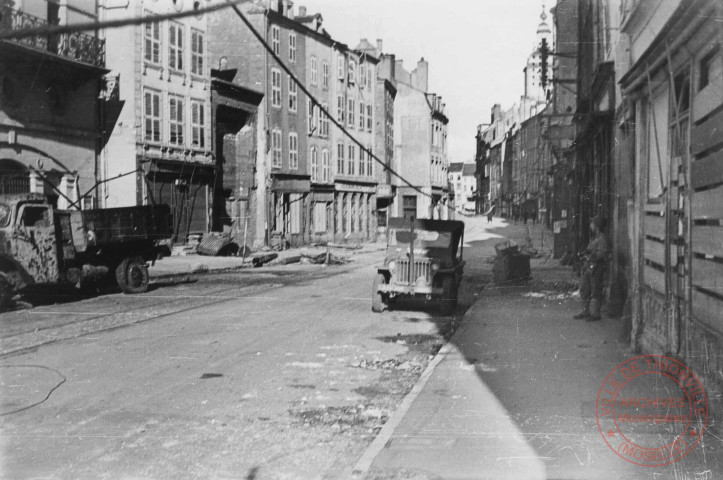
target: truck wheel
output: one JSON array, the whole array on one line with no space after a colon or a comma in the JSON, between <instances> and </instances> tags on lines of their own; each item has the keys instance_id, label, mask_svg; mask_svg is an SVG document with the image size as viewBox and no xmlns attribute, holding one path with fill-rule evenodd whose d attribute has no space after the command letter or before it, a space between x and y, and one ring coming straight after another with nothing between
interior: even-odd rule
<instances>
[{"instance_id":1,"label":"truck wheel","mask_svg":"<svg viewBox=\"0 0 723 480\"><path fill-rule=\"evenodd\" d=\"M440 310L443 315L450 315L455 311L457 304L457 290L454 276L448 275L443 278L442 285L443 292L440 302Z\"/></svg>"},{"instance_id":2,"label":"truck wheel","mask_svg":"<svg viewBox=\"0 0 723 480\"><path fill-rule=\"evenodd\" d=\"M148 290L149 278L148 270L144 262L141 257L130 257L125 259L117 266L115 274L118 285L124 293L130 294L143 293Z\"/></svg>"},{"instance_id":3,"label":"truck wheel","mask_svg":"<svg viewBox=\"0 0 723 480\"><path fill-rule=\"evenodd\" d=\"M372 289L372 311L378 313L383 312L383 311L387 305L387 300L385 295L378 291L378 286L387 283L386 279L384 275L378 272L373 282Z\"/></svg>"}]
</instances>

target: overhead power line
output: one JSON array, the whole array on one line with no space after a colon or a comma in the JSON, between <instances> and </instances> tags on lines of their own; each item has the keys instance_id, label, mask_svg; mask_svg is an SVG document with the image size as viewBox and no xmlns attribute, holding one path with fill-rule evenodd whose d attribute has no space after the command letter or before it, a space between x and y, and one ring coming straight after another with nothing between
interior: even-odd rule
<instances>
[{"instance_id":1,"label":"overhead power line","mask_svg":"<svg viewBox=\"0 0 723 480\"><path fill-rule=\"evenodd\" d=\"M227 3L222 3L211 5L207 7L190 10L188 11L142 17L132 17L114 20L87 22L77 23L62 25L44 25L40 27L27 28L9 31L0 33L0 40L20 39L44 35L48 35L79 32L146 24L147 23L154 23L164 20L170 20L194 16L198 16L235 6L251 0L226 0Z\"/></svg>"},{"instance_id":2,"label":"overhead power line","mask_svg":"<svg viewBox=\"0 0 723 480\"><path fill-rule=\"evenodd\" d=\"M402 181L406 185L421 194L433 200L433 196L412 183L380 159L372 152L368 149L358 140L338 121L328 111L313 95L306 87L296 76L294 72L289 68L273 50L273 49L240 10L236 5L227 0L237 15L281 68L286 72L293 81L311 101L313 105L318 107L321 112L347 137L366 153L378 164L391 174ZM449 209L452 209L448 205L444 205Z\"/></svg>"}]
</instances>

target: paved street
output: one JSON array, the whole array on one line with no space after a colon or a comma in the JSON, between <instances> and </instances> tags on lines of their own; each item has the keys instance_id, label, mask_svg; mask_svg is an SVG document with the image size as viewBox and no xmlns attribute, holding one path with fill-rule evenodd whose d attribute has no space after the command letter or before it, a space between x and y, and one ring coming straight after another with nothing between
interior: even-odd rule
<instances>
[{"instance_id":1,"label":"paved street","mask_svg":"<svg viewBox=\"0 0 723 480\"><path fill-rule=\"evenodd\" d=\"M351 264L334 267L307 266L283 267L198 276L195 283L161 284L147 294L131 296L111 294L2 314L4 351L19 347L20 340L44 345L7 354L2 358L4 478L333 478L356 461L443 343L455 320L413 304L402 304L403 310L374 314L370 311L370 286L374 264L383 255L379 252L360 256ZM489 275L489 265L480 263L481 246L468 249L470 263L457 319L472 302ZM467 238L483 237L484 231L473 226ZM54 335L66 340L49 341Z\"/></svg>"}]
</instances>

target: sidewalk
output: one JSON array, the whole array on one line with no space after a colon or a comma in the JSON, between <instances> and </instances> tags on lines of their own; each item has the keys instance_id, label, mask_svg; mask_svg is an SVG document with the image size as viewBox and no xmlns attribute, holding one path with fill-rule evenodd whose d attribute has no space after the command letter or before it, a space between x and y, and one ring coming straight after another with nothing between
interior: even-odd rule
<instances>
[{"instance_id":1,"label":"sidewalk","mask_svg":"<svg viewBox=\"0 0 723 480\"><path fill-rule=\"evenodd\" d=\"M551 286L577 283L569 268L559 267L559 261L544 257L532 261L533 280L528 288L494 287L485 289L476 303L467 312L457 332L434 360L415 387L355 467L354 478L381 479L537 479L698 478L698 473L708 470L703 478L720 478L720 443L710 432L706 438L706 448L698 447L681 461L667 467L645 468L624 461L608 448L599 432L595 416L596 396L606 377L617 364L634 355L626 344L618 342L620 320L604 318L601 322L588 322L571 319L580 307L578 298L548 290ZM511 238L525 236L522 225L511 225L495 232ZM539 226L530 227L539 240ZM497 239L484 246L491 249Z\"/></svg>"},{"instance_id":2,"label":"sidewalk","mask_svg":"<svg viewBox=\"0 0 723 480\"><path fill-rule=\"evenodd\" d=\"M209 256L193 254L165 257L148 268L151 281L167 280L197 274L252 268L251 259L260 254L274 253L278 255L277 259L260 267L264 269L283 268L287 269L298 264L280 265L278 261L303 254L316 255L326 252L326 247L299 247L280 251L258 252L251 254L245 258L230 256ZM362 243L358 249L329 248L330 252L334 257L346 260L351 260L355 257L384 249L384 245L379 243Z\"/></svg>"}]
</instances>

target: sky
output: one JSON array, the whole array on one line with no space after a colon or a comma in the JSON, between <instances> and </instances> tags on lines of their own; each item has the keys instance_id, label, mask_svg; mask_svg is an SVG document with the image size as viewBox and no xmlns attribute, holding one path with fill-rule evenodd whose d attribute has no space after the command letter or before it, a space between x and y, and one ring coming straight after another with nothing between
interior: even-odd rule
<instances>
[{"instance_id":1,"label":"sky","mask_svg":"<svg viewBox=\"0 0 723 480\"><path fill-rule=\"evenodd\" d=\"M491 106L499 102L505 110L518 100L523 92L523 69L534 46L542 8L542 0L389 0L295 0L295 8L306 5L308 14L321 13L324 20L323 26L334 38L352 47L356 47L361 38L366 38L375 46L377 37L383 39L383 53L392 53L404 61L405 70L412 71L422 56L429 62L429 91L443 97L450 122L448 128L449 162L470 162L474 160L476 127L481 123L489 123ZM554 3L549 0L545 4L548 25L552 23L549 9Z\"/></svg>"}]
</instances>

